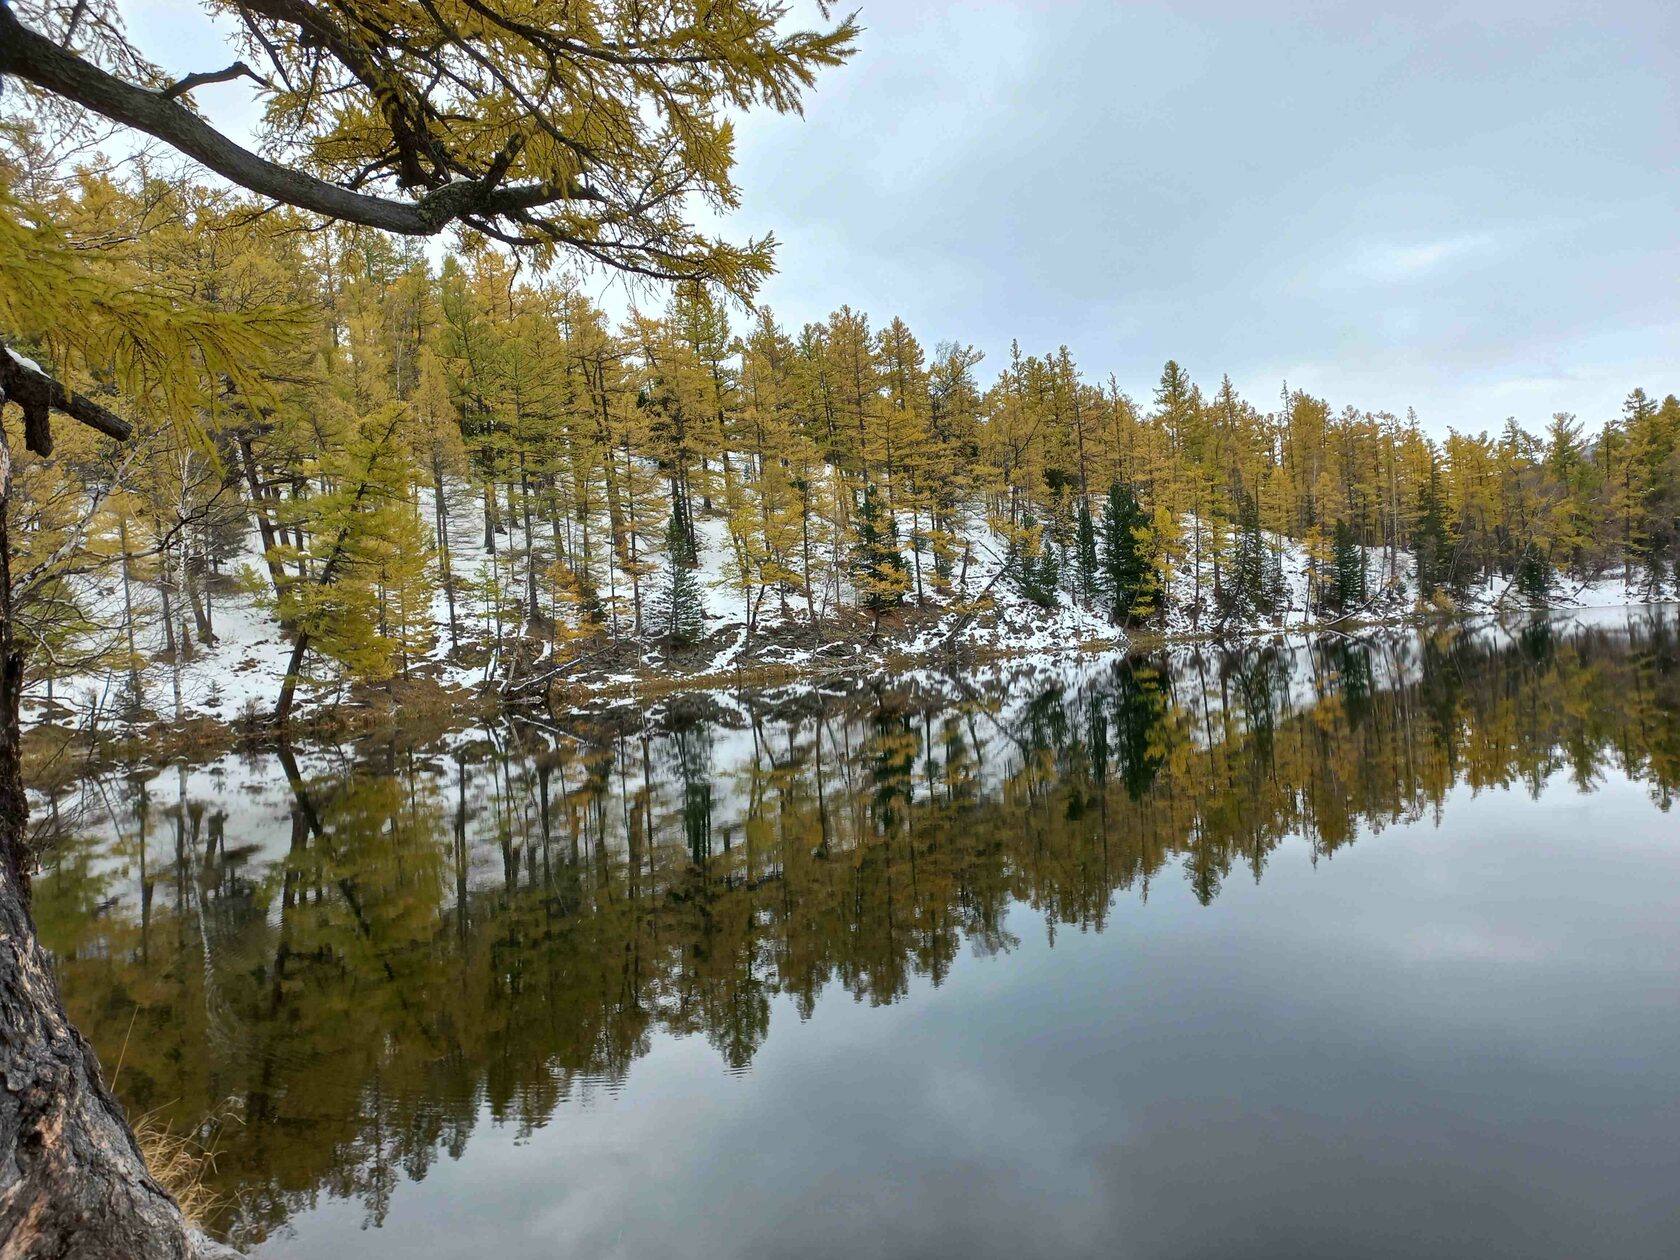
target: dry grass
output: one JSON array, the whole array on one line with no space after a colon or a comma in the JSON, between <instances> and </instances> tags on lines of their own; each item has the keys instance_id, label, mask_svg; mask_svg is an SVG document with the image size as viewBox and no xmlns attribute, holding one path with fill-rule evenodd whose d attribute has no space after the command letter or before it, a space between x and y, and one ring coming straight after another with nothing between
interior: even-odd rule
<instances>
[{"instance_id":1,"label":"dry grass","mask_svg":"<svg viewBox=\"0 0 1680 1260\"><path fill-rule=\"evenodd\" d=\"M215 1169L215 1138L220 1134L221 1120L215 1119L201 1127L211 1135L207 1146L197 1133L185 1134L176 1132L171 1124L159 1120L155 1111L140 1116L133 1128L146 1164L154 1179L175 1198L188 1224L202 1229L225 1203L224 1197L205 1183Z\"/></svg>"}]
</instances>

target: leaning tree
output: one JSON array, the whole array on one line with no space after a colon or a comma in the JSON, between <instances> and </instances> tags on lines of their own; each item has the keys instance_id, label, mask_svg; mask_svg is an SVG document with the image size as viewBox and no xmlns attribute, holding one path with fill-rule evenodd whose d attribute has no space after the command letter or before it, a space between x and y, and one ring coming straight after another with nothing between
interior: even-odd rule
<instances>
[{"instance_id":1,"label":"leaning tree","mask_svg":"<svg viewBox=\"0 0 1680 1260\"><path fill-rule=\"evenodd\" d=\"M796 112L816 73L849 57L859 28L852 17L809 30L789 29L781 0L599 0L583 6L542 0L208 0L206 7L233 31L235 62L174 77L146 58L125 34L119 0L0 0L0 78L8 137L54 128L63 134L141 133L249 193L321 218L422 237L461 228L546 264L565 258L653 280L703 281L748 296L772 267L773 239L727 242L695 227L696 210L734 208L732 115L756 107ZM172 1198L153 1180L89 1046L68 1019L31 919L19 713L25 663L14 629L8 522L11 453L0 441L0 1255L189 1257L220 1250L189 1230ZM50 455L54 412L121 442L129 436L126 391L169 391L175 365L186 365L232 395L244 391L242 335L143 295L102 288L71 240L3 187L16 166L0 161L0 394L29 451ZM22 313L63 321L62 344L105 368L102 402L75 392L72 363L39 364L15 350ZM194 101L197 88L243 82L262 99L264 121L253 145L220 130Z\"/></svg>"}]
</instances>

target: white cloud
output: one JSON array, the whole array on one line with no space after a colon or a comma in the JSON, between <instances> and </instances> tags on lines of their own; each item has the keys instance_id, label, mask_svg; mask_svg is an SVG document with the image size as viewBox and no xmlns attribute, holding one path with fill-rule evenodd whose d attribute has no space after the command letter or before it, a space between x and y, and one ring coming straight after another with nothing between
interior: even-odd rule
<instances>
[{"instance_id":1,"label":"white cloud","mask_svg":"<svg viewBox=\"0 0 1680 1260\"><path fill-rule=\"evenodd\" d=\"M1495 241L1491 234L1479 233L1411 243L1386 241L1366 242L1357 244L1341 272L1345 277L1368 283L1399 284L1419 280L1449 263L1460 262L1490 253Z\"/></svg>"}]
</instances>

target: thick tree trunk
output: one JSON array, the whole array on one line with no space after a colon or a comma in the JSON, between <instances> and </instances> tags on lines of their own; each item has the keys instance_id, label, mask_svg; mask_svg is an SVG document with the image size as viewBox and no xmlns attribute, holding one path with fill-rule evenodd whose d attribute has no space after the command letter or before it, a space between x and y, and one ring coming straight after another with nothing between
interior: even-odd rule
<instances>
[{"instance_id":1,"label":"thick tree trunk","mask_svg":"<svg viewBox=\"0 0 1680 1260\"><path fill-rule=\"evenodd\" d=\"M230 1253L192 1234L172 1197L152 1179L120 1106L103 1084L95 1053L69 1020L30 915L26 801L21 773L19 708L24 660L13 639L10 603L9 544L6 527L9 459L0 443L0 1260L29 1257L99 1260L134 1257L190 1258Z\"/></svg>"},{"instance_id":2,"label":"thick tree trunk","mask_svg":"<svg viewBox=\"0 0 1680 1260\"><path fill-rule=\"evenodd\" d=\"M0 872L0 1110L0 1150L6 1153L0 1171L0 1257L192 1257L196 1252L177 1205L149 1175L120 1107L103 1085L94 1051L68 1021L26 906L22 867L16 866L19 821L9 807L5 824L8 859ZM14 752L1 757L7 797L22 796L16 781L15 737L7 739Z\"/></svg>"}]
</instances>

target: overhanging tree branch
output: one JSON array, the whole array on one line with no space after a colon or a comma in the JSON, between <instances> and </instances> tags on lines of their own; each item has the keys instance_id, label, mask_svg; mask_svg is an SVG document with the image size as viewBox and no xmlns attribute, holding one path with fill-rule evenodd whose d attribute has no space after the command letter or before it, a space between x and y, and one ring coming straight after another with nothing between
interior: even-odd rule
<instances>
[{"instance_id":1,"label":"overhanging tree branch","mask_svg":"<svg viewBox=\"0 0 1680 1260\"><path fill-rule=\"evenodd\" d=\"M26 444L29 450L44 457L52 453L53 443L48 416L50 410L57 410L106 435L121 441L131 437L132 428L129 422L95 402L69 389L56 379L0 344L0 398L17 403L24 413Z\"/></svg>"},{"instance_id":2,"label":"overhanging tree branch","mask_svg":"<svg viewBox=\"0 0 1680 1260\"><path fill-rule=\"evenodd\" d=\"M404 235L434 235L465 215L498 216L525 213L559 201L601 201L601 195L577 181L498 186L499 176L443 184L411 203L356 192L261 157L230 140L172 97L173 88L157 92L126 82L23 25L8 5L0 2L0 76L13 75L114 121L151 135L246 189L307 211Z\"/></svg>"}]
</instances>

